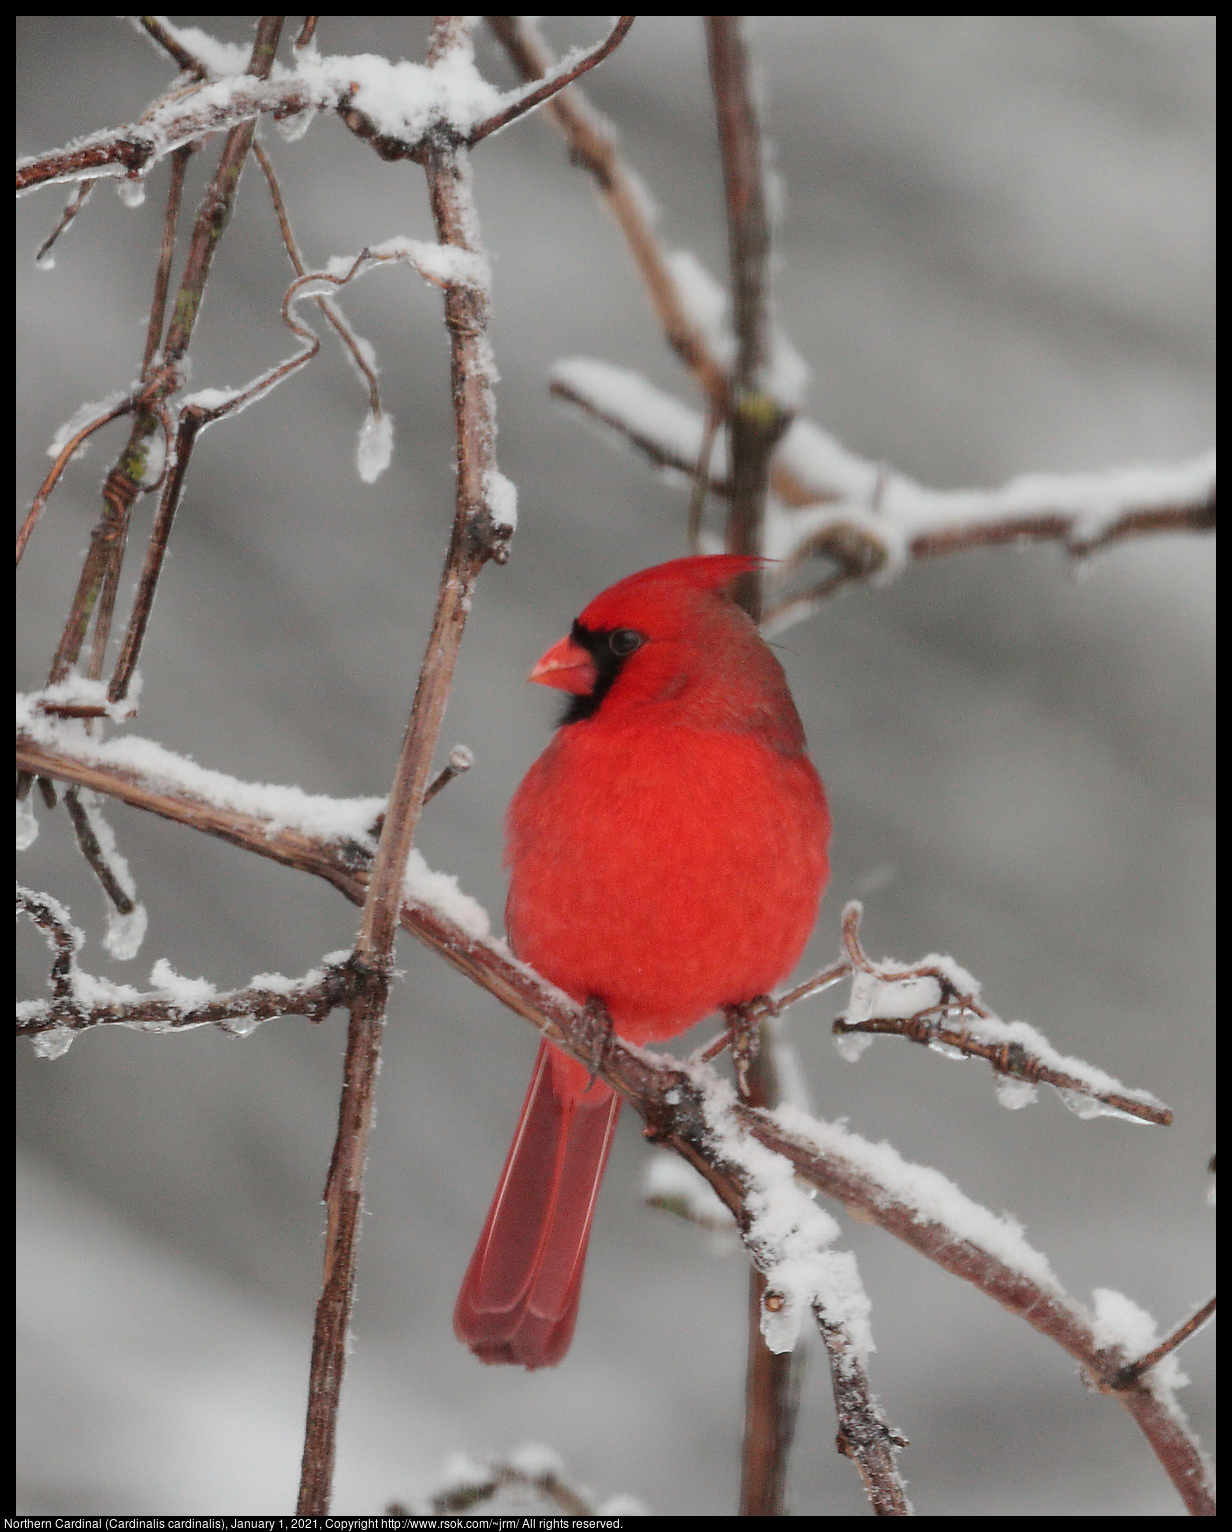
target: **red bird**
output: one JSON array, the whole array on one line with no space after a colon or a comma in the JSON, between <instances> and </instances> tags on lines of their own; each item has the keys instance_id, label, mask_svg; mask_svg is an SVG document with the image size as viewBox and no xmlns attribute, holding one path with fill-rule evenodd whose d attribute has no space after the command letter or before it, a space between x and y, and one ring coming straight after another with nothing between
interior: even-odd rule
<instances>
[{"instance_id":1,"label":"red bird","mask_svg":"<svg viewBox=\"0 0 1232 1532\"><path fill-rule=\"evenodd\" d=\"M740 1004L770 990L794 968L811 931L828 874L829 814L782 668L748 617L722 590L761 561L741 555L678 559L625 578L597 597L532 670L530 680L573 694L560 728L520 785L508 809L506 860L512 874L505 919L512 947L522 959L579 1002L602 1001L620 1038L639 1045L672 1039L721 1006ZM560 1362L573 1336L591 1222L622 1099L544 1040L502 1176L455 1306L454 1331L482 1361L535 1368Z\"/></svg>"}]
</instances>

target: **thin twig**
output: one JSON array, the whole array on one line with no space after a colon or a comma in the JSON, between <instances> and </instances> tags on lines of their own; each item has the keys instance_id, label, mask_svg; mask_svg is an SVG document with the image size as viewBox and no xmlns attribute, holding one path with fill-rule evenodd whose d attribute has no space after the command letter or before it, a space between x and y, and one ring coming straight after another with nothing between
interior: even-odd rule
<instances>
[{"instance_id":1,"label":"thin twig","mask_svg":"<svg viewBox=\"0 0 1232 1532\"><path fill-rule=\"evenodd\" d=\"M120 883L102 848L80 797L81 789L71 788L64 796L66 808L72 821L80 849L114 908L122 915L130 915L135 908L134 901Z\"/></svg>"},{"instance_id":2,"label":"thin twig","mask_svg":"<svg viewBox=\"0 0 1232 1532\"><path fill-rule=\"evenodd\" d=\"M51 895L33 890L18 884L16 891L16 905L18 913L25 913L42 932L56 955L49 976L49 983L57 1002L72 999L72 971L75 954L82 942L82 933L73 927L68 910ZM22 1032L22 1024L19 1020L17 1031Z\"/></svg>"},{"instance_id":3,"label":"thin twig","mask_svg":"<svg viewBox=\"0 0 1232 1532\"><path fill-rule=\"evenodd\" d=\"M130 393L79 430L62 449L36 495L24 520L16 541L16 563L20 564L25 548L43 510L62 473L76 451L88 437L108 423L133 409L137 396Z\"/></svg>"},{"instance_id":4,"label":"thin twig","mask_svg":"<svg viewBox=\"0 0 1232 1532\"><path fill-rule=\"evenodd\" d=\"M907 1515L912 1512L895 1459L895 1452L908 1445L907 1440L887 1424L874 1396L869 1379L849 1333L821 1303L814 1303L814 1314L829 1357L838 1426L837 1451L851 1459L861 1476L872 1510L879 1515Z\"/></svg>"},{"instance_id":5,"label":"thin twig","mask_svg":"<svg viewBox=\"0 0 1232 1532\"><path fill-rule=\"evenodd\" d=\"M336 305L326 295L320 294L316 300L319 310L336 331L368 386L370 408L375 417L381 417L382 409L377 377L349 323ZM287 213L273 165L259 140L254 140L253 152L267 180L283 240L289 259L298 277L305 277L307 273Z\"/></svg>"},{"instance_id":6,"label":"thin twig","mask_svg":"<svg viewBox=\"0 0 1232 1532\"><path fill-rule=\"evenodd\" d=\"M167 1033L215 1024L231 1034L246 1035L257 1023L282 1016L303 1015L315 1023L323 1022L334 1008L346 1004L354 984L347 964L333 964L299 979L276 987L258 984L220 994L193 1006L153 991L134 1000L86 1005L68 994L16 1023L17 1035L35 1039L49 1033L79 1033L107 1026L122 1026L150 1033ZM100 988L100 981L91 978L91 988ZM31 917L40 925L43 921L31 910Z\"/></svg>"},{"instance_id":7,"label":"thin twig","mask_svg":"<svg viewBox=\"0 0 1232 1532\"><path fill-rule=\"evenodd\" d=\"M208 78L208 69L186 49L176 36L165 26L159 18L152 16L141 16L139 20L141 25L155 42L165 50L181 69L198 79Z\"/></svg>"},{"instance_id":8,"label":"thin twig","mask_svg":"<svg viewBox=\"0 0 1232 1532\"><path fill-rule=\"evenodd\" d=\"M147 329L146 345L141 374L144 379L148 377L158 354L164 326L166 299L177 234L177 229L187 165L195 146L186 143L171 155L171 166L159 260Z\"/></svg>"},{"instance_id":9,"label":"thin twig","mask_svg":"<svg viewBox=\"0 0 1232 1532\"><path fill-rule=\"evenodd\" d=\"M733 323L737 344L727 416L731 492L725 541L728 553L760 555L771 454L792 419L766 384L771 345L769 301L771 233L765 185L765 155L741 16L706 16L705 29L724 177L731 276ZM761 620L761 584L759 571L749 571L736 582L736 598L756 623Z\"/></svg>"},{"instance_id":10,"label":"thin twig","mask_svg":"<svg viewBox=\"0 0 1232 1532\"><path fill-rule=\"evenodd\" d=\"M656 229L652 205L645 188L620 154L613 131L590 105L581 89L575 87L552 99L547 112L567 140L572 160L590 173L620 229L639 272L667 342L690 373L706 401L706 407L724 420L730 411L730 382L725 365L713 354L707 338L691 316ZM489 17L485 20L525 79L536 79L547 73L556 62L529 17ZM774 461L771 466L771 484L777 499L787 507L817 502L822 496L805 486L788 466ZM690 477L695 464L681 463L682 472Z\"/></svg>"},{"instance_id":11,"label":"thin twig","mask_svg":"<svg viewBox=\"0 0 1232 1532\"><path fill-rule=\"evenodd\" d=\"M473 756L468 748L458 744L451 752L446 765L429 784L424 793L423 802L426 806L439 792L458 776L469 770L473 763Z\"/></svg>"},{"instance_id":12,"label":"thin twig","mask_svg":"<svg viewBox=\"0 0 1232 1532\"><path fill-rule=\"evenodd\" d=\"M450 336L457 461L457 481L453 535L440 585L434 622L387 805L353 959L360 991L352 1002L344 1082L336 1141L325 1192L328 1215L324 1283L316 1314L298 1512L324 1515L330 1504L339 1396L345 1364L345 1342L355 1283L355 1256L367 1147L393 945L402 903L401 885L419 817L474 587L485 561L505 556L506 540L490 513L487 496L495 469L493 401L486 335L488 315L486 294L479 286L457 283L445 288L445 321ZM477 222L465 149L442 142L421 154L439 243L479 255L473 240ZM440 18L435 24L428 57L431 66L470 46L469 25L463 18Z\"/></svg>"},{"instance_id":13,"label":"thin twig","mask_svg":"<svg viewBox=\"0 0 1232 1532\"><path fill-rule=\"evenodd\" d=\"M73 221L81 210L96 184L93 180L83 180L78 185L76 191L67 204L58 222L36 253L35 258L36 264L41 264L50 253L58 238Z\"/></svg>"},{"instance_id":14,"label":"thin twig","mask_svg":"<svg viewBox=\"0 0 1232 1532\"><path fill-rule=\"evenodd\" d=\"M870 1016L852 1022L841 1016L833 1024L834 1035L869 1034L896 1035L926 1046L943 1045L966 1057L978 1057L987 1061L998 1075L1033 1085L1040 1081L1064 1092L1071 1092L1144 1122L1168 1127L1174 1119L1171 1110L1145 1092L1131 1093L1095 1083L1040 1056L1047 1043L1033 1028L1023 1036L1004 1035L1011 1030L973 993L964 992L946 970L934 963L905 966L873 963L862 949L858 934L861 906L853 900L842 913L843 942L853 970L884 986L915 985L922 979L936 986L936 999L908 1016ZM992 1036L980 1036L980 1022Z\"/></svg>"},{"instance_id":15,"label":"thin twig","mask_svg":"<svg viewBox=\"0 0 1232 1532\"><path fill-rule=\"evenodd\" d=\"M200 205L163 351L168 360L177 360L184 355L192 335L215 252L231 217L242 169L255 135L256 118L239 123L229 131L215 175ZM261 17L247 74L257 79L266 80L272 65L284 17Z\"/></svg>"},{"instance_id":16,"label":"thin twig","mask_svg":"<svg viewBox=\"0 0 1232 1532\"><path fill-rule=\"evenodd\" d=\"M548 114L567 139L572 160L590 172L623 233L668 342L695 379L710 407L726 415L728 383L725 369L712 356L703 334L689 315L655 230L645 190L620 156L612 131L593 109L579 87L561 93L549 103ZM546 76L556 62L529 18L487 16L486 21L526 80Z\"/></svg>"},{"instance_id":17,"label":"thin twig","mask_svg":"<svg viewBox=\"0 0 1232 1532\"><path fill-rule=\"evenodd\" d=\"M305 272L289 225L283 225L293 261L300 273L288 288L281 305L282 320L304 344L301 351L280 362L210 408L191 403L182 408L174 445L168 443L163 493L152 531L128 626L108 694L110 703L126 698L146 630L173 523L197 436L204 427L238 410L314 358L321 346L320 336L296 316L296 304L304 287L323 281L341 288L375 265L414 260L401 253L375 254L364 248L345 273ZM321 307L350 347L371 382L373 411L379 413L380 404L375 377L363 362L359 347L344 318L324 295L317 295ZM275 180L270 183L280 209L280 219L285 218ZM429 270L421 272L429 280L440 282Z\"/></svg>"},{"instance_id":18,"label":"thin twig","mask_svg":"<svg viewBox=\"0 0 1232 1532\"><path fill-rule=\"evenodd\" d=\"M142 570L124 638L108 690L108 700L113 703L125 700L138 662L170 536L196 438L206 422L205 412L191 406L182 410L173 448L167 447L168 465L159 506L154 518Z\"/></svg>"},{"instance_id":19,"label":"thin twig","mask_svg":"<svg viewBox=\"0 0 1232 1532\"><path fill-rule=\"evenodd\" d=\"M62 681L78 658L88 624L109 571L115 566L113 580L118 578L119 555L125 541L129 514L140 489L148 456L149 440L158 426L157 414L149 409L135 419L128 444L103 486L104 511L92 534L66 626L49 671L49 685ZM254 119L236 125L228 134L217 169L199 209L163 353L167 389L172 386L191 337L215 249L229 221L241 171L255 128ZM283 22L281 17L263 17L258 26L247 73L261 79L269 73ZM101 630L101 644L106 645L106 626Z\"/></svg>"},{"instance_id":20,"label":"thin twig","mask_svg":"<svg viewBox=\"0 0 1232 1532\"><path fill-rule=\"evenodd\" d=\"M553 97L608 56L619 44L632 26L635 16L620 16L607 37L573 66L548 77L539 88L516 93L515 97L497 113L482 122L470 132L467 146L473 147L484 138L501 129Z\"/></svg>"},{"instance_id":21,"label":"thin twig","mask_svg":"<svg viewBox=\"0 0 1232 1532\"><path fill-rule=\"evenodd\" d=\"M1206 1324L1216 1311L1216 1296L1212 1295L1191 1317L1176 1328L1171 1334L1145 1355L1118 1370L1117 1383L1119 1387L1126 1387L1138 1381L1144 1374L1170 1354Z\"/></svg>"}]
</instances>

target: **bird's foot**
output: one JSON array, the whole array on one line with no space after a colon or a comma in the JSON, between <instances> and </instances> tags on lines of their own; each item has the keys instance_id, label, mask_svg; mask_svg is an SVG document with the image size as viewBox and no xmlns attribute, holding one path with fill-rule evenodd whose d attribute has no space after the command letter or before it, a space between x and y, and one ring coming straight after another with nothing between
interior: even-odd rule
<instances>
[{"instance_id":1,"label":"bird's foot","mask_svg":"<svg viewBox=\"0 0 1232 1532\"><path fill-rule=\"evenodd\" d=\"M740 1100L749 1100L749 1071L758 1056L760 1044L760 1023L765 1016L773 1013L773 1004L769 996L761 995L742 1005L725 1007L724 1013L727 1024L727 1040L730 1046Z\"/></svg>"},{"instance_id":2,"label":"bird's foot","mask_svg":"<svg viewBox=\"0 0 1232 1532\"><path fill-rule=\"evenodd\" d=\"M584 1056L583 1060L591 1070L588 1086L592 1084L606 1061L614 1033L614 1022L604 1003L598 998L592 996L583 1007L574 1038Z\"/></svg>"}]
</instances>

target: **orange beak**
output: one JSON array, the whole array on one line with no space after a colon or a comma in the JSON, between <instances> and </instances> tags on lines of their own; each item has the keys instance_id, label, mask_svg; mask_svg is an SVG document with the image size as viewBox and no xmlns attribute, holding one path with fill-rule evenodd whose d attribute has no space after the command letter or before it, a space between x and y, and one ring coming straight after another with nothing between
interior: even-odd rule
<instances>
[{"instance_id":1,"label":"orange beak","mask_svg":"<svg viewBox=\"0 0 1232 1532\"><path fill-rule=\"evenodd\" d=\"M571 637L565 637L552 646L539 660L530 673L528 680L578 695L590 695L598 679L592 656Z\"/></svg>"}]
</instances>

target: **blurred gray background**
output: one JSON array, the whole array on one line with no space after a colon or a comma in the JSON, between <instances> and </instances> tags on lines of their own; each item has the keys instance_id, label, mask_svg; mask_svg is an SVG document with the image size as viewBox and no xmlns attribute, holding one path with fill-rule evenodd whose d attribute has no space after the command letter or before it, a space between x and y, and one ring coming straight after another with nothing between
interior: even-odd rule
<instances>
[{"instance_id":1,"label":"blurred gray background","mask_svg":"<svg viewBox=\"0 0 1232 1532\"><path fill-rule=\"evenodd\" d=\"M828 1037L838 998L800 1008L790 1024L821 1112L946 1173L974 1198L1016 1215L1072 1293L1122 1288L1170 1327L1209 1291L1213 1261L1204 1172L1213 1130L1213 541L1175 536L1118 547L1078 573L1051 547L922 563L889 588L848 593L779 644L835 817L833 882L807 963L829 960L843 901L862 895L873 954L951 953L981 978L990 1004L1174 1106L1171 1130L1072 1117L1052 1094L1018 1114L997 1106L988 1074L888 1040L844 1065ZM785 196L778 295L783 325L814 370L807 410L852 449L939 487L993 486L1012 474L1182 458L1213 442L1213 18L768 18L754 28ZM53 1063L18 1047L20 1510L27 1512L277 1512L293 1506L345 1018L284 1019L250 1038L92 1033ZM480 1367L452 1338L451 1305L503 1158L535 1048L528 1028L404 936L379 1092L334 1508L365 1513L424 1491L451 1452L547 1442L598 1496L631 1493L657 1512L727 1514L735 1508L745 1340L745 1261L638 1201L646 1150L630 1113L622 1125L596 1223L578 1336L563 1367L543 1374ZM351 467L365 400L337 347L198 447L144 658L140 732L221 771L347 797L386 791L426 636L453 503L447 351L439 295L402 269L350 289L343 306L378 348L398 441L391 471L367 488ZM476 152L478 206L494 264L501 468L519 484L522 517L509 566L484 572L441 742L471 745L477 766L425 813L421 848L501 920L501 812L555 720L555 698L522 684L529 666L594 593L629 571L684 552L684 497L548 400L545 374L560 355L604 357L693 397L661 339L618 235L547 121L536 117ZM935 1514L1181 1513L1181 1505L1125 1412L1083 1389L1069 1358L982 1296L844 1216L874 1307L874 1387L911 1446L901 1460L918 1511ZM327 886L118 807L109 815L152 915L143 953L121 966L102 952L103 908L61 815L46 815L22 876L67 901L88 935L85 967L143 985L155 958L228 987L269 969L295 974L353 939L358 914ZM166 180L162 168L137 211L100 187L44 274L32 262L65 197L55 188L18 203L18 511L46 472L45 444L82 401L128 385L139 365ZM703 40L696 19L649 17L587 84L661 207L663 237L726 276L726 245ZM149 43L115 18L51 17L18 23L18 151L28 154L137 115L174 75ZM310 263L397 234L432 237L421 171L382 163L335 121L321 118L298 145L264 134ZM194 386L237 385L293 349L276 313L289 273L262 178L249 166L193 344ZM121 427L68 471L18 574L19 686L43 681ZM828 1376L810 1355L789 1496L796 1513L861 1513L857 1474L836 1452ZM423 18L324 19L320 50L423 58ZM1187 1348L1185 1407L1208 1443L1214 1431L1211 1334ZM19 930L19 994L46 992L42 941ZM548 29L558 47L599 35L599 18L559 18ZM252 36L241 18L187 18L237 42ZM500 84L512 74L484 34L479 60ZM218 142L190 170L189 215Z\"/></svg>"}]
</instances>

